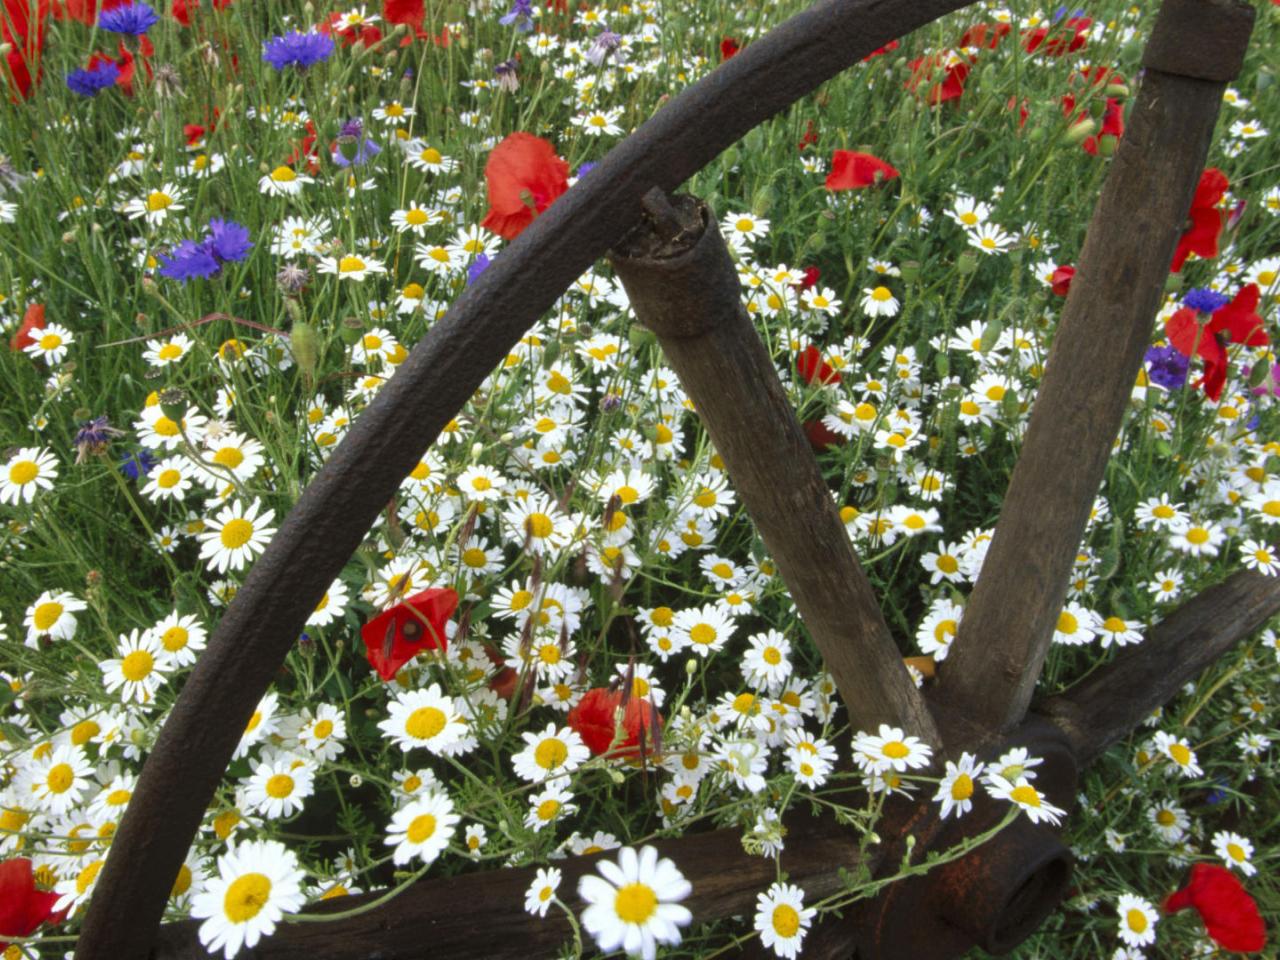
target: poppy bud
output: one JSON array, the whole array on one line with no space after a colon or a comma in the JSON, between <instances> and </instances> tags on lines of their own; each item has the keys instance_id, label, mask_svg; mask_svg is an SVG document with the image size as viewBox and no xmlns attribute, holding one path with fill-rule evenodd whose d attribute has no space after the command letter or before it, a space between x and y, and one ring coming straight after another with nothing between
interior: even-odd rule
<instances>
[{"instance_id":1,"label":"poppy bud","mask_svg":"<svg viewBox=\"0 0 1280 960\"><path fill-rule=\"evenodd\" d=\"M341 322L339 330L343 343L349 346L353 346L362 340L364 325L360 319L352 316L346 316Z\"/></svg>"},{"instance_id":2,"label":"poppy bud","mask_svg":"<svg viewBox=\"0 0 1280 960\"><path fill-rule=\"evenodd\" d=\"M188 408L187 398L185 392L177 388L169 388L162 391L159 396L159 405L162 413L167 419L180 424Z\"/></svg>"},{"instance_id":3,"label":"poppy bud","mask_svg":"<svg viewBox=\"0 0 1280 960\"><path fill-rule=\"evenodd\" d=\"M1077 145L1096 133L1098 128L1097 122L1091 118L1087 118L1072 125L1067 131L1063 138L1063 143L1067 145Z\"/></svg>"},{"instance_id":4,"label":"poppy bud","mask_svg":"<svg viewBox=\"0 0 1280 960\"><path fill-rule=\"evenodd\" d=\"M1112 82L1106 86L1104 91L1107 97L1127 97L1130 93L1128 86L1122 83L1116 82Z\"/></svg>"},{"instance_id":5,"label":"poppy bud","mask_svg":"<svg viewBox=\"0 0 1280 960\"><path fill-rule=\"evenodd\" d=\"M957 271L962 275L970 275L977 271L978 263L976 255L967 251L960 254L957 259L956 266Z\"/></svg>"},{"instance_id":6,"label":"poppy bud","mask_svg":"<svg viewBox=\"0 0 1280 960\"><path fill-rule=\"evenodd\" d=\"M1118 144L1118 138L1110 134L1106 134L1099 138L1098 145L1098 154L1105 158L1110 157L1114 154Z\"/></svg>"},{"instance_id":7,"label":"poppy bud","mask_svg":"<svg viewBox=\"0 0 1280 960\"><path fill-rule=\"evenodd\" d=\"M913 283L919 279L921 266L918 261L911 260L902 262L900 268L901 276L904 281L908 283Z\"/></svg>"},{"instance_id":8,"label":"poppy bud","mask_svg":"<svg viewBox=\"0 0 1280 960\"><path fill-rule=\"evenodd\" d=\"M299 368L308 379L314 378L319 358L319 336L314 327L307 323L295 321L290 329L289 338L289 346L293 357Z\"/></svg>"}]
</instances>

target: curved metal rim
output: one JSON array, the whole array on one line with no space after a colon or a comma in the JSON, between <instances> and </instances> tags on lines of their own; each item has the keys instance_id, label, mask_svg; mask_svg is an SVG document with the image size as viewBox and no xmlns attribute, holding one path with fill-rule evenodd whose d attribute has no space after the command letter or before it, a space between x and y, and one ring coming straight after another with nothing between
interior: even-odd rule
<instances>
[{"instance_id":1,"label":"curved metal rim","mask_svg":"<svg viewBox=\"0 0 1280 960\"><path fill-rule=\"evenodd\" d=\"M299 499L222 619L191 675L147 760L84 919L75 960L122 960L147 956L174 878L246 724L316 603L350 557L399 483L502 357L571 284L637 222L642 195L655 186L671 192L746 133L891 40L967 5L973 0L823 0L772 30L665 105L537 220L513 243L420 341Z\"/></svg>"}]
</instances>

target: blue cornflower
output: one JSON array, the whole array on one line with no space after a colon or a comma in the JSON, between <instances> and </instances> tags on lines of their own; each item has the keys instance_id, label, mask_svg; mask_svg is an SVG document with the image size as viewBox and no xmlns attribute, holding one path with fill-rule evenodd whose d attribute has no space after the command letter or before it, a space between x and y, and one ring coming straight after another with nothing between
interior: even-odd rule
<instances>
[{"instance_id":1,"label":"blue cornflower","mask_svg":"<svg viewBox=\"0 0 1280 960\"><path fill-rule=\"evenodd\" d=\"M499 19L500 24L507 26L514 25L517 31L524 33L532 31L534 26L533 19L532 0L513 0L513 5L510 11Z\"/></svg>"},{"instance_id":2,"label":"blue cornflower","mask_svg":"<svg viewBox=\"0 0 1280 960\"><path fill-rule=\"evenodd\" d=\"M486 269L491 265L492 261L490 257L482 253L477 256L467 269L466 285L469 286L475 283Z\"/></svg>"},{"instance_id":3,"label":"blue cornflower","mask_svg":"<svg viewBox=\"0 0 1280 960\"><path fill-rule=\"evenodd\" d=\"M588 161L584 161L577 169L575 173L575 178L580 179L597 166L597 162Z\"/></svg>"},{"instance_id":4,"label":"blue cornflower","mask_svg":"<svg viewBox=\"0 0 1280 960\"><path fill-rule=\"evenodd\" d=\"M1196 288L1187 292L1183 299L1183 305L1203 313L1212 314L1231 301L1230 297L1212 290L1203 288Z\"/></svg>"},{"instance_id":5,"label":"blue cornflower","mask_svg":"<svg viewBox=\"0 0 1280 960\"><path fill-rule=\"evenodd\" d=\"M1148 349L1145 355L1150 381L1169 391L1180 389L1185 386L1189 364L1189 359L1172 346L1159 346Z\"/></svg>"},{"instance_id":6,"label":"blue cornflower","mask_svg":"<svg viewBox=\"0 0 1280 960\"><path fill-rule=\"evenodd\" d=\"M264 43L263 59L279 71L290 65L306 68L326 60L333 53L335 46L331 36L314 31L308 32L294 31L285 35L274 37Z\"/></svg>"},{"instance_id":7,"label":"blue cornflower","mask_svg":"<svg viewBox=\"0 0 1280 960\"><path fill-rule=\"evenodd\" d=\"M343 168L364 163L381 153L381 148L377 143L363 136L363 122L357 117L344 122L341 126L331 156L336 165Z\"/></svg>"},{"instance_id":8,"label":"blue cornflower","mask_svg":"<svg viewBox=\"0 0 1280 960\"><path fill-rule=\"evenodd\" d=\"M98 23L99 28L111 32L141 36L159 21L158 14L145 2L132 2L100 13Z\"/></svg>"},{"instance_id":9,"label":"blue cornflower","mask_svg":"<svg viewBox=\"0 0 1280 960\"><path fill-rule=\"evenodd\" d=\"M66 82L69 89L85 97L92 97L100 90L114 85L120 73L118 66L110 60L100 60L87 69L74 70L66 76Z\"/></svg>"},{"instance_id":10,"label":"blue cornflower","mask_svg":"<svg viewBox=\"0 0 1280 960\"><path fill-rule=\"evenodd\" d=\"M244 226L214 217L210 223L209 231L203 241L185 240L181 241L170 256L159 255L161 266L158 273L162 276L184 282L196 277L210 278L219 274L225 263L244 260L253 244L249 240L249 232Z\"/></svg>"},{"instance_id":11,"label":"blue cornflower","mask_svg":"<svg viewBox=\"0 0 1280 960\"><path fill-rule=\"evenodd\" d=\"M236 262L244 259L253 245L249 238L248 228L234 222L216 218L210 220L210 234L207 242L213 255L221 262Z\"/></svg>"},{"instance_id":12,"label":"blue cornflower","mask_svg":"<svg viewBox=\"0 0 1280 960\"><path fill-rule=\"evenodd\" d=\"M155 466L157 462L153 456L147 450L143 449L135 453L126 454L122 459L119 469L126 477L132 480L136 480L141 476L148 475Z\"/></svg>"}]
</instances>

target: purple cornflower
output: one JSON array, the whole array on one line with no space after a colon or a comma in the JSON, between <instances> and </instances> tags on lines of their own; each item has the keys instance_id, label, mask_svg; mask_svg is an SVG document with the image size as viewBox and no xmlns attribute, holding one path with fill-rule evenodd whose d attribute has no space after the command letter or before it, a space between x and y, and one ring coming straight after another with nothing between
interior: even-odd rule
<instances>
[{"instance_id":1,"label":"purple cornflower","mask_svg":"<svg viewBox=\"0 0 1280 960\"><path fill-rule=\"evenodd\" d=\"M381 146L364 136L362 119L353 118L344 122L340 127L332 153L332 158L335 164L343 168L364 163L381 153Z\"/></svg>"},{"instance_id":2,"label":"purple cornflower","mask_svg":"<svg viewBox=\"0 0 1280 960\"><path fill-rule=\"evenodd\" d=\"M264 43L263 59L280 72L290 65L295 65L304 69L326 60L333 53L335 46L331 36L314 31L308 32L293 31L287 34L271 38Z\"/></svg>"},{"instance_id":3,"label":"purple cornflower","mask_svg":"<svg viewBox=\"0 0 1280 960\"><path fill-rule=\"evenodd\" d=\"M499 19L500 25L509 26L514 25L517 31L524 33L532 31L534 26L533 19L532 0L513 0L513 5L510 11Z\"/></svg>"},{"instance_id":4,"label":"purple cornflower","mask_svg":"<svg viewBox=\"0 0 1280 960\"><path fill-rule=\"evenodd\" d=\"M100 90L114 85L119 75L119 68L115 63L109 60L100 60L87 69L74 70L66 76L66 83L69 89L85 97L92 97Z\"/></svg>"},{"instance_id":5,"label":"purple cornflower","mask_svg":"<svg viewBox=\"0 0 1280 960\"><path fill-rule=\"evenodd\" d=\"M136 480L141 476L148 475L155 466L157 461L147 450L143 449L135 453L126 454L122 459L119 469L126 477L132 480Z\"/></svg>"},{"instance_id":6,"label":"purple cornflower","mask_svg":"<svg viewBox=\"0 0 1280 960\"><path fill-rule=\"evenodd\" d=\"M233 222L214 218L203 241L185 240L181 241L170 256L160 255L160 275L183 283L195 277L209 278L218 275L225 263L244 260L253 244L248 240L249 232L245 227Z\"/></svg>"},{"instance_id":7,"label":"purple cornflower","mask_svg":"<svg viewBox=\"0 0 1280 960\"><path fill-rule=\"evenodd\" d=\"M111 426L108 417L104 415L83 422L75 434L74 441L77 451L76 463L82 463L91 455L98 455L106 452L112 438L123 435L125 432Z\"/></svg>"},{"instance_id":8,"label":"purple cornflower","mask_svg":"<svg viewBox=\"0 0 1280 960\"><path fill-rule=\"evenodd\" d=\"M211 253L221 262L236 262L244 259L253 245L250 241L248 229L237 223L213 217L210 222L208 243Z\"/></svg>"},{"instance_id":9,"label":"purple cornflower","mask_svg":"<svg viewBox=\"0 0 1280 960\"><path fill-rule=\"evenodd\" d=\"M1158 346L1149 348L1145 355L1150 381L1169 391L1180 389L1185 385L1190 360L1173 346Z\"/></svg>"},{"instance_id":10,"label":"purple cornflower","mask_svg":"<svg viewBox=\"0 0 1280 960\"><path fill-rule=\"evenodd\" d=\"M1196 288L1187 292L1182 301L1183 305L1204 314L1212 314L1231 301L1230 297L1212 290L1203 288Z\"/></svg>"},{"instance_id":11,"label":"purple cornflower","mask_svg":"<svg viewBox=\"0 0 1280 960\"><path fill-rule=\"evenodd\" d=\"M492 261L490 257L483 253L478 255L472 263L468 266L467 271L466 285L470 286L476 282L484 271L491 265Z\"/></svg>"},{"instance_id":12,"label":"purple cornflower","mask_svg":"<svg viewBox=\"0 0 1280 960\"><path fill-rule=\"evenodd\" d=\"M518 60L512 58L495 65L494 73L497 80L499 89L508 93L515 93L519 88Z\"/></svg>"},{"instance_id":13,"label":"purple cornflower","mask_svg":"<svg viewBox=\"0 0 1280 960\"><path fill-rule=\"evenodd\" d=\"M596 66L600 66L609 55L620 48L622 40L621 34L605 29L596 36L591 46L585 55L587 60Z\"/></svg>"},{"instance_id":14,"label":"purple cornflower","mask_svg":"<svg viewBox=\"0 0 1280 960\"><path fill-rule=\"evenodd\" d=\"M584 161L577 169L575 173L575 178L580 179L597 166L597 162L588 161Z\"/></svg>"},{"instance_id":15,"label":"purple cornflower","mask_svg":"<svg viewBox=\"0 0 1280 960\"><path fill-rule=\"evenodd\" d=\"M107 10L103 10L99 15L98 24L99 28L111 32L139 36L143 35L158 22L159 18L154 9L144 2L134 2Z\"/></svg>"}]
</instances>

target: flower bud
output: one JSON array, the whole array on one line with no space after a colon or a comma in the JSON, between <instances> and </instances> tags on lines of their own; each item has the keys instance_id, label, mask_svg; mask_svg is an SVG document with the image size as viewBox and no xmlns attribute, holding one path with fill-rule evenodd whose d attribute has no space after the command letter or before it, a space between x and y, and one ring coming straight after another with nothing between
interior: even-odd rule
<instances>
[{"instance_id":1,"label":"flower bud","mask_svg":"<svg viewBox=\"0 0 1280 960\"><path fill-rule=\"evenodd\" d=\"M320 348L319 336L314 327L305 322L294 321L289 333L289 348L295 362L303 374L309 379L314 378L318 363Z\"/></svg>"},{"instance_id":2,"label":"flower bud","mask_svg":"<svg viewBox=\"0 0 1280 960\"><path fill-rule=\"evenodd\" d=\"M1063 138L1063 143L1067 145L1078 145L1097 132L1098 126L1097 121L1090 117L1073 124L1067 131Z\"/></svg>"}]
</instances>

